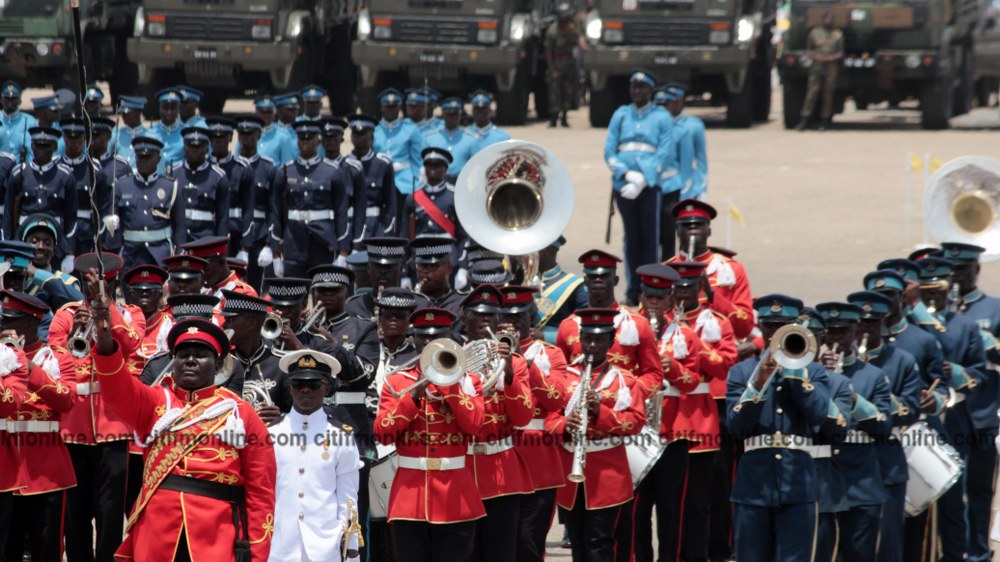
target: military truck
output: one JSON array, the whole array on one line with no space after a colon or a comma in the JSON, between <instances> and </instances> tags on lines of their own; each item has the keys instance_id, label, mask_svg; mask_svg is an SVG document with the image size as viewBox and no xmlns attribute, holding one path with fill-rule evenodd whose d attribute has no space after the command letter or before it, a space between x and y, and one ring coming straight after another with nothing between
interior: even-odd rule
<instances>
[{"instance_id":1,"label":"military truck","mask_svg":"<svg viewBox=\"0 0 1000 562\"><path fill-rule=\"evenodd\" d=\"M808 32L819 24L824 12L832 12L835 26L844 32L844 57L838 78L834 100L835 113L842 112L847 98L853 98L857 109L866 109L869 104L883 102L895 105L907 100L919 100L922 127L929 129L943 129L948 127L950 117L968 112L975 94L973 44L979 9L976 0L916 0L876 2L827 2L807 0L791 0L790 21L779 63L783 82L785 127L790 128L797 126L805 97L809 70L813 63L806 49Z\"/></svg>"},{"instance_id":2,"label":"military truck","mask_svg":"<svg viewBox=\"0 0 1000 562\"><path fill-rule=\"evenodd\" d=\"M529 93L534 92L536 110L540 117L547 116L547 91L545 85L544 31L554 19L554 1L544 0L370 0L368 9L362 16L352 51L353 58L360 69L360 99L362 107L369 111L375 111L377 94L387 86L402 88L427 84L444 93L464 96L478 87L495 93L497 104L496 122L503 124L524 124L528 115Z\"/></svg>"},{"instance_id":3,"label":"military truck","mask_svg":"<svg viewBox=\"0 0 1000 562\"><path fill-rule=\"evenodd\" d=\"M138 64L139 84L150 94L161 87L183 83L204 90L201 107L205 113L219 113L228 97L288 91L314 82L328 90L333 113L346 114L354 109L354 70L350 57L350 45L364 0L144 0L135 20L134 35L128 42L128 58Z\"/></svg>"},{"instance_id":4,"label":"military truck","mask_svg":"<svg viewBox=\"0 0 1000 562\"><path fill-rule=\"evenodd\" d=\"M771 37L776 11L774 0L597 0L587 19L586 33L590 48L583 54L583 65L589 75L591 91L590 122L595 127L606 126L616 108L629 100L627 83L630 70L638 66L652 71L661 82L680 81L689 85L689 94L696 96L710 95L712 104L727 106L726 120L731 127L750 127L753 122L766 120L770 111L772 55Z\"/></svg>"},{"instance_id":5,"label":"military truck","mask_svg":"<svg viewBox=\"0 0 1000 562\"><path fill-rule=\"evenodd\" d=\"M24 87L53 88L71 87L75 92L79 84L76 72L73 23L70 0L0 0L0 77L16 79ZM125 43L131 32L133 19L140 0L96 0L81 3L81 28L83 32L84 61L90 81L108 80L113 97L125 92L135 84L135 67L129 64L125 54Z\"/></svg>"}]
</instances>

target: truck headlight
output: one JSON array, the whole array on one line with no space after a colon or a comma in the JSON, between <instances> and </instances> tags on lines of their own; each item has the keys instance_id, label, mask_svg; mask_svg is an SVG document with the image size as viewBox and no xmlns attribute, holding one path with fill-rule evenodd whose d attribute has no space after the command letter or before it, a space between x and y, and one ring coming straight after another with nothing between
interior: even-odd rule
<instances>
[{"instance_id":1,"label":"truck headlight","mask_svg":"<svg viewBox=\"0 0 1000 562\"><path fill-rule=\"evenodd\" d=\"M50 51L49 45L46 43L38 43L35 50L38 55L44 57L48 55Z\"/></svg>"},{"instance_id":2,"label":"truck headlight","mask_svg":"<svg viewBox=\"0 0 1000 562\"><path fill-rule=\"evenodd\" d=\"M744 16L739 19L737 26L737 34L736 41L739 43L746 43L750 41L754 35L755 23L752 17Z\"/></svg>"},{"instance_id":3,"label":"truck headlight","mask_svg":"<svg viewBox=\"0 0 1000 562\"><path fill-rule=\"evenodd\" d=\"M477 33L477 42L482 43L495 43L497 40L498 21L480 21L477 25L478 28Z\"/></svg>"},{"instance_id":4,"label":"truck headlight","mask_svg":"<svg viewBox=\"0 0 1000 562\"><path fill-rule=\"evenodd\" d=\"M605 21L603 24L603 39L605 43L611 44L624 42L624 25L622 21Z\"/></svg>"},{"instance_id":5,"label":"truck headlight","mask_svg":"<svg viewBox=\"0 0 1000 562\"><path fill-rule=\"evenodd\" d=\"M145 17L144 10L142 7L138 7L134 20L133 31L133 37L141 37L145 28Z\"/></svg>"},{"instance_id":6,"label":"truck headlight","mask_svg":"<svg viewBox=\"0 0 1000 562\"><path fill-rule=\"evenodd\" d=\"M919 55L911 53L904 58L904 63L907 68L914 69L920 66L920 59Z\"/></svg>"},{"instance_id":7,"label":"truck headlight","mask_svg":"<svg viewBox=\"0 0 1000 562\"><path fill-rule=\"evenodd\" d=\"M529 14L515 14L511 19L509 35L510 42L520 42L526 37L531 36L533 31L531 19Z\"/></svg>"},{"instance_id":8,"label":"truck headlight","mask_svg":"<svg viewBox=\"0 0 1000 562\"><path fill-rule=\"evenodd\" d=\"M372 22L368 10L364 9L359 12L357 26L357 36L359 40L366 40L371 36L372 30Z\"/></svg>"},{"instance_id":9,"label":"truck headlight","mask_svg":"<svg viewBox=\"0 0 1000 562\"><path fill-rule=\"evenodd\" d=\"M264 18L262 19L255 19L251 29L251 38L257 40L270 40L272 33L272 20L268 18Z\"/></svg>"},{"instance_id":10,"label":"truck headlight","mask_svg":"<svg viewBox=\"0 0 1000 562\"><path fill-rule=\"evenodd\" d=\"M380 40L387 40L392 38L392 20L389 18L375 18L373 22L373 38Z\"/></svg>"},{"instance_id":11,"label":"truck headlight","mask_svg":"<svg viewBox=\"0 0 1000 562\"><path fill-rule=\"evenodd\" d=\"M603 22L596 10L592 10L588 16L585 33L588 40L592 42L596 42L600 40L602 35Z\"/></svg>"}]
</instances>

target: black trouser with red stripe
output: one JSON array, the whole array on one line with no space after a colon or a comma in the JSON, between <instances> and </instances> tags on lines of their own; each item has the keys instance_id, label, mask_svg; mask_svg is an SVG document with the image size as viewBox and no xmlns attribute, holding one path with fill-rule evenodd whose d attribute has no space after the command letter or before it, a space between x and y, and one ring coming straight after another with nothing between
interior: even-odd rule
<instances>
[{"instance_id":1,"label":"black trouser with red stripe","mask_svg":"<svg viewBox=\"0 0 1000 562\"><path fill-rule=\"evenodd\" d=\"M636 495L636 504L634 512L634 553L636 562L671 562L679 559L680 551L681 526L684 516L684 493L686 487L689 441L673 441L668 446L653 468L641 482ZM652 544L652 513L654 505L656 509L658 548L657 554L654 559Z\"/></svg>"},{"instance_id":2,"label":"black trouser with red stripe","mask_svg":"<svg viewBox=\"0 0 1000 562\"><path fill-rule=\"evenodd\" d=\"M520 562L542 562L544 558L546 537L552 523L556 498L556 488L535 491L533 494L521 496L520 528L519 528L515 561Z\"/></svg>"},{"instance_id":3,"label":"black trouser with red stripe","mask_svg":"<svg viewBox=\"0 0 1000 562\"><path fill-rule=\"evenodd\" d=\"M615 559L615 531L620 520L626 510L624 505L590 510L586 509L586 497L582 483L578 488L573 510L559 509L571 543L572 562L607 562Z\"/></svg>"},{"instance_id":4,"label":"black trouser with red stripe","mask_svg":"<svg viewBox=\"0 0 1000 562\"><path fill-rule=\"evenodd\" d=\"M711 506L713 488L716 484L712 481L714 459L718 451L689 452L686 493L684 504L684 516L682 534L682 559L688 562L703 562L708 560Z\"/></svg>"}]
</instances>

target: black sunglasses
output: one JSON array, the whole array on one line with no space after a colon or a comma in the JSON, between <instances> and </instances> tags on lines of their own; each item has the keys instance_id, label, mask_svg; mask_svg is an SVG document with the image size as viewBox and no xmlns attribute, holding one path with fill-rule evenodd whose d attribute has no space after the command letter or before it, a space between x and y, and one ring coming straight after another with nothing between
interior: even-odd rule
<instances>
[{"instance_id":1,"label":"black sunglasses","mask_svg":"<svg viewBox=\"0 0 1000 562\"><path fill-rule=\"evenodd\" d=\"M290 383L292 388L299 389L310 388L308 389L316 390L320 388L322 384L322 381L313 379L304 380L298 379L300 380L291 380Z\"/></svg>"}]
</instances>

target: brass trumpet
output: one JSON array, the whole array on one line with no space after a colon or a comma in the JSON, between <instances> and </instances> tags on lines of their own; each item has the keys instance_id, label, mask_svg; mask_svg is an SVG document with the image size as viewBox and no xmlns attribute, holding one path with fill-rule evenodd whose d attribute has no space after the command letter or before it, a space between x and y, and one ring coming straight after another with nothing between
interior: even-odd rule
<instances>
[{"instance_id":1,"label":"brass trumpet","mask_svg":"<svg viewBox=\"0 0 1000 562\"><path fill-rule=\"evenodd\" d=\"M418 382L402 390L392 392L395 397L399 398L408 393L419 384L425 380L437 386L448 386L460 381L467 371L466 352L455 342L446 338L439 338L428 343L424 348L419 357L422 377Z\"/></svg>"},{"instance_id":2,"label":"brass trumpet","mask_svg":"<svg viewBox=\"0 0 1000 562\"><path fill-rule=\"evenodd\" d=\"M79 359L90 355L90 341L93 337L94 331L94 324L93 319L83 331L77 330L72 335L67 341L67 346L72 356Z\"/></svg>"},{"instance_id":3,"label":"brass trumpet","mask_svg":"<svg viewBox=\"0 0 1000 562\"><path fill-rule=\"evenodd\" d=\"M282 334L283 320L278 314L271 313L267 315L261 329L261 337L266 340L272 341L277 339Z\"/></svg>"}]
</instances>

